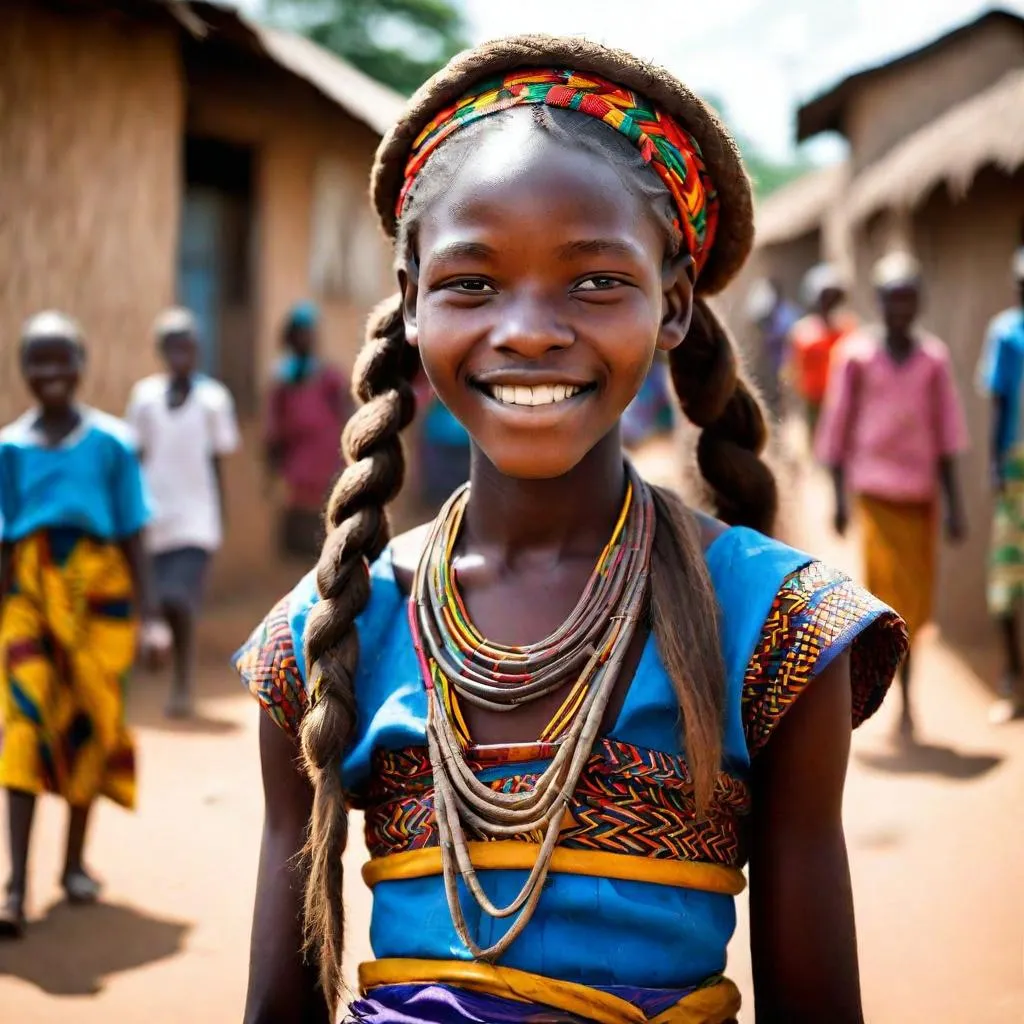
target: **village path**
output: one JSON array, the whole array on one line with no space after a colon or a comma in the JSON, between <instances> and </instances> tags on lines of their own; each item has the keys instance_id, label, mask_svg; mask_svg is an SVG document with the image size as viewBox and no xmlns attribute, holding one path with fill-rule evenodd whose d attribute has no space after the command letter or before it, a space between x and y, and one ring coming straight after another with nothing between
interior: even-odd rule
<instances>
[{"instance_id":1,"label":"village path","mask_svg":"<svg viewBox=\"0 0 1024 1024\"><path fill-rule=\"evenodd\" d=\"M201 719L191 726L168 726L159 715L162 694L153 679L138 679L132 709L141 751L141 806L134 816L105 805L98 809L91 860L109 882L104 905L75 910L60 902L55 884L60 862L63 813L53 800L41 805L32 859L32 925L25 942L0 946L0 1018L7 1024L223 1024L241 1019L251 903L261 822L256 710L225 666L227 656L268 603L266 594L212 610L206 622ZM846 815L857 900L863 984L870 1024L1012 1024L1024 1018L1024 724L993 730L986 723L987 692L969 666L936 640L924 649L917 665L922 748L901 754L890 742L893 708L886 708L857 735L850 771ZM847 564L850 552L827 537L820 527L827 506L822 481L813 477L800 489L793 519L803 545ZM363 851L354 847L349 858L349 948L353 962L368 955L365 896L355 867ZM750 992L743 907L729 972Z\"/></svg>"}]
</instances>

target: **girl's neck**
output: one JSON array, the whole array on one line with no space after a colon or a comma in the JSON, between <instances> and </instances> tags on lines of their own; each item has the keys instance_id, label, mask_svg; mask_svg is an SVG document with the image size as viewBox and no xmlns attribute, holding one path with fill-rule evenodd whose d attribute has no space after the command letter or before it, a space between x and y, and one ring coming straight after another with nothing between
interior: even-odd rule
<instances>
[{"instance_id":1,"label":"girl's neck","mask_svg":"<svg viewBox=\"0 0 1024 1024\"><path fill-rule=\"evenodd\" d=\"M912 330L896 332L886 330L886 347L891 357L897 362L903 362L912 354L915 344Z\"/></svg>"},{"instance_id":2,"label":"girl's neck","mask_svg":"<svg viewBox=\"0 0 1024 1024\"><path fill-rule=\"evenodd\" d=\"M514 479L501 474L478 448L473 447L471 463L471 489L463 526L463 544L494 549L506 564L513 562L520 553L543 549L592 555L602 550L612 533L621 510L625 492L625 470L619 430L615 428L570 472L559 478L543 480Z\"/></svg>"},{"instance_id":3,"label":"girl's neck","mask_svg":"<svg viewBox=\"0 0 1024 1024\"><path fill-rule=\"evenodd\" d=\"M36 423L36 428L43 436L48 444L55 445L61 442L75 430L82 420L82 414L78 406L73 402L67 405L56 407L41 407Z\"/></svg>"}]
</instances>

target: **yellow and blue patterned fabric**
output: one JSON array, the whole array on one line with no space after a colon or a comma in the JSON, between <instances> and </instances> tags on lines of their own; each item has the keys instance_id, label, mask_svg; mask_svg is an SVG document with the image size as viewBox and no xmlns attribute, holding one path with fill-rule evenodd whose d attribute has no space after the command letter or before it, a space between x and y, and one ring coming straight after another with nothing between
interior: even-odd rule
<instances>
[{"instance_id":1,"label":"yellow and blue patterned fabric","mask_svg":"<svg viewBox=\"0 0 1024 1024\"><path fill-rule=\"evenodd\" d=\"M71 528L38 531L13 545L11 575L0 614L0 787L32 793L50 792L61 796L74 806L85 806L102 795L129 809L135 804L135 755L124 717L124 690L135 652L136 622L133 613L133 583L124 554L116 544L99 541Z\"/></svg>"},{"instance_id":2,"label":"yellow and blue patterned fabric","mask_svg":"<svg viewBox=\"0 0 1024 1024\"><path fill-rule=\"evenodd\" d=\"M572 800L540 905L522 935L502 957L496 969L559 986L585 986L610 998L618 985L656 995L728 990L721 980L747 855L744 822L750 810L749 766L808 683L840 654L850 650L856 726L878 708L907 643L900 618L846 578L801 553L743 527L721 533L705 554L721 610L721 637L727 680L723 763L707 821L697 820L675 693L651 636L614 725L597 743ZM363 873L375 896L370 936L377 962L363 967L364 988L385 990L401 981L444 982L490 966L473 965L452 924L443 884L425 736L427 703L409 631L405 597L399 588L388 550L372 568L371 600L357 623L362 651L356 681L357 735L339 767L352 804L365 809L369 861ZM312 574L272 611L235 658L246 685L283 729L295 733L306 704L302 639L309 612L318 599ZM522 839L470 844L491 900L506 904L517 894L536 855L536 841ZM483 747L467 752L477 776L505 792L528 786L544 765L527 744L497 752ZM495 943L509 922L490 919L469 899L463 903L476 942ZM474 976L464 983L472 989L488 981Z\"/></svg>"}]
</instances>

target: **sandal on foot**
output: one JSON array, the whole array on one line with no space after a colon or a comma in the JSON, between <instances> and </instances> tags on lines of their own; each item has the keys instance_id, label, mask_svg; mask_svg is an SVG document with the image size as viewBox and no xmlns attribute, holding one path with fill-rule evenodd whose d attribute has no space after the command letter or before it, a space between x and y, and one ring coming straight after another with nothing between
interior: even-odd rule
<instances>
[{"instance_id":1,"label":"sandal on foot","mask_svg":"<svg viewBox=\"0 0 1024 1024\"><path fill-rule=\"evenodd\" d=\"M101 890L100 883L80 869L65 875L61 883L69 903L79 905L96 903Z\"/></svg>"},{"instance_id":2,"label":"sandal on foot","mask_svg":"<svg viewBox=\"0 0 1024 1024\"><path fill-rule=\"evenodd\" d=\"M26 923L22 899L9 893L6 902L0 906L0 939L19 939L23 937Z\"/></svg>"}]
</instances>

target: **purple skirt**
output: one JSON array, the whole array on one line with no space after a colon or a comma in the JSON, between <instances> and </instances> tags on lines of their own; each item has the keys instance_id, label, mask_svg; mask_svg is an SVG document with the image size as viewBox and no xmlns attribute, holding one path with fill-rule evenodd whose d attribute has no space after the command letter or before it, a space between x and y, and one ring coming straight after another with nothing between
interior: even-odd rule
<instances>
[{"instance_id":1,"label":"purple skirt","mask_svg":"<svg viewBox=\"0 0 1024 1024\"><path fill-rule=\"evenodd\" d=\"M346 1024L591 1024L587 1019L563 1011L537 1004L529 1004L441 984L406 984L377 987L370 998L359 1000L350 1006ZM630 1002L642 1009L649 1018L654 1018L676 1004L692 990L645 989L611 985L598 990Z\"/></svg>"}]
</instances>

